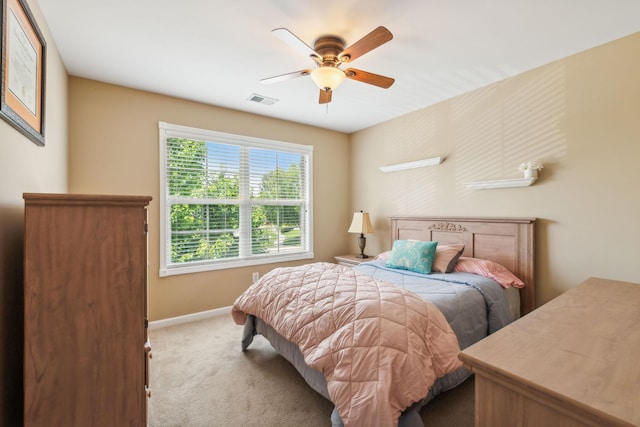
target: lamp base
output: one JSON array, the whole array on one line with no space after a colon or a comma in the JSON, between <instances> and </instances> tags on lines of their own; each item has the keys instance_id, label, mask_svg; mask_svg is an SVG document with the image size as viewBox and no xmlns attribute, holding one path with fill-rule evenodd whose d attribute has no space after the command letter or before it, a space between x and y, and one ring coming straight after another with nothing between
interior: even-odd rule
<instances>
[{"instance_id":1,"label":"lamp base","mask_svg":"<svg viewBox=\"0 0 640 427\"><path fill-rule=\"evenodd\" d=\"M365 254L364 253L364 249L366 245L366 238L362 232L358 238L358 244L361 251L361 253L357 255L356 254L356 258L364 259L365 258L369 258L369 256Z\"/></svg>"}]
</instances>

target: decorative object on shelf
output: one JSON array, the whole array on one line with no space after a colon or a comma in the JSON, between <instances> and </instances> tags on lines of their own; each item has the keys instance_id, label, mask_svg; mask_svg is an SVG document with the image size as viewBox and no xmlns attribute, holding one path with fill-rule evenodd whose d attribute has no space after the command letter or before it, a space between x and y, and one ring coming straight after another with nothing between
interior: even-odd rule
<instances>
[{"instance_id":1,"label":"decorative object on shelf","mask_svg":"<svg viewBox=\"0 0 640 427\"><path fill-rule=\"evenodd\" d=\"M348 231L350 233L359 233L360 235L358 238L358 243L361 253L355 257L358 258L369 258L369 256L364 253L364 249L366 245L366 239L364 234L369 234L374 232L373 228L371 224L369 214L362 211L358 212L354 212L352 222Z\"/></svg>"},{"instance_id":2,"label":"decorative object on shelf","mask_svg":"<svg viewBox=\"0 0 640 427\"><path fill-rule=\"evenodd\" d=\"M538 171L544 168L542 164L535 161L531 161L529 162L521 163L518 170L524 173L524 178L538 178Z\"/></svg>"},{"instance_id":3,"label":"decorative object on shelf","mask_svg":"<svg viewBox=\"0 0 640 427\"><path fill-rule=\"evenodd\" d=\"M438 165L444 161L444 157L435 157L432 158L415 161L397 164L379 167L380 170L386 173L391 172L416 168Z\"/></svg>"}]
</instances>

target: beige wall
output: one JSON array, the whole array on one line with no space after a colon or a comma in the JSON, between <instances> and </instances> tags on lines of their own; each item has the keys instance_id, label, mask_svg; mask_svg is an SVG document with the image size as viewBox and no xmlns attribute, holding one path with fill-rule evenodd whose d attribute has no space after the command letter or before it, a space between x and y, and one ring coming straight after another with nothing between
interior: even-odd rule
<instances>
[{"instance_id":1,"label":"beige wall","mask_svg":"<svg viewBox=\"0 0 640 427\"><path fill-rule=\"evenodd\" d=\"M372 253L389 249L387 216L392 215L517 216L539 218L537 234L537 303L545 302L591 276L640 282L637 264L640 257L640 200L637 189L640 177L640 38L640 33L576 55L357 133L352 136L351 208L368 210L374 219L375 234L369 236L367 246ZM545 165L538 182L530 187L510 189L470 190L464 182L520 177L519 163L537 159ZM447 159L439 166L385 174L378 170L379 166L427 158L444 155Z\"/></svg>"},{"instance_id":2,"label":"beige wall","mask_svg":"<svg viewBox=\"0 0 640 427\"><path fill-rule=\"evenodd\" d=\"M45 111L45 147L38 146L17 131L5 121L0 119L0 348L0 387L2 394L0 401L0 425L20 425L22 418L22 352L23 262L23 222L24 204L22 196L23 192L67 192L67 75L36 1L27 1L47 44Z\"/></svg>"},{"instance_id":3,"label":"beige wall","mask_svg":"<svg viewBox=\"0 0 640 427\"><path fill-rule=\"evenodd\" d=\"M159 158L158 121L219 131L314 146L314 245L316 261L333 261L333 256L347 250L349 237L345 231L349 224L349 140L347 135L311 127L106 84L80 78L72 77L69 82L70 92L69 190L75 193L104 193L149 195L153 197L149 210L150 229L149 238L149 320L162 319L231 305L237 296L251 284L251 272L258 271L261 275L279 265L273 264L159 278Z\"/></svg>"}]
</instances>

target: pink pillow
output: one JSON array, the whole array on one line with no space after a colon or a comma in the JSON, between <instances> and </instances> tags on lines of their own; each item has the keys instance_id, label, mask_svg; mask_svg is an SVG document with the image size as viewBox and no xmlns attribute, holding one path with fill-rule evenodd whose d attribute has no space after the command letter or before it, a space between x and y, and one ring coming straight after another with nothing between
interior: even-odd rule
<instances>
[{"instance_id":1,"label":"pink pillow","mask_svg":"<svg viewBox=\"0 0 640 427\"><path fill-rule=\"evenodd\" d=\"M499 283L502 287L507 288L512 287L521 288L525 286L522 281L502 265L488 260L476 258L460 257L454 268L454 271L471 273L490 278Z\"/></svg>"}]
</instances>

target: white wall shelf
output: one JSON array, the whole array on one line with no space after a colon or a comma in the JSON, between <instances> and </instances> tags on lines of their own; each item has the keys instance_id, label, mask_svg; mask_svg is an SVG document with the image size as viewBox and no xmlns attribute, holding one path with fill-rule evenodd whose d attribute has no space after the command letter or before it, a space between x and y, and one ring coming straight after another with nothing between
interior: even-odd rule
<instances>
[{"instance_id":1,"label":"white wall shelf","mask_svg":"<svg viewBox=\"0 0 640 427\"><path fill-rule=\"evenodd\" d=\"M442 157L435 157L433 158L403 163L379 167L380 170L386 173L391 172L410 169L430 166L434 166L440 164L445 159Z\"/></svg>"},{"instance_id":2,"label":"white wall shelf","mask_svg":"<svg viewBox=\"0 0 640 427\"><path fill-rule=\"evenodd\" d=\"M478 190L485 189L507 188L520 187L524 187L533 185L537 178L516 178L518 179L513 179L493 180L485 181L469 182L464 184L469 188Z\"/></svg>"}]
</instances>

